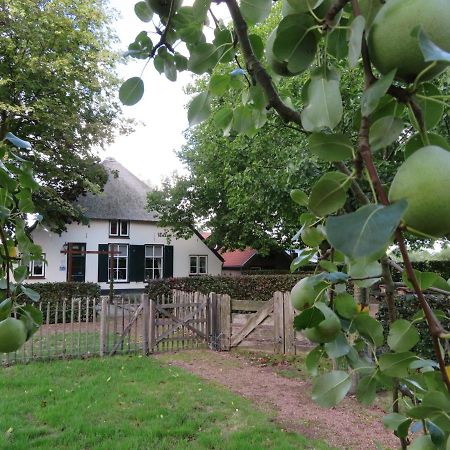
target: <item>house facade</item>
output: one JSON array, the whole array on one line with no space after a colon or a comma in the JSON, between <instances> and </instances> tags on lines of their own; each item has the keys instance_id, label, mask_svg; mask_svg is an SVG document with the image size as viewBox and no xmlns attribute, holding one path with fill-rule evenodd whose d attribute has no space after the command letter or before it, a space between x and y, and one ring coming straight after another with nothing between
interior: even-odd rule
<instances>
[{"instance_id":1,"label":"house facade","mask_svg":"<svg viewBox=\"0 0 450 450\"><path fill-rule=\"evenodd\" d=\"M171 239L169 230L159 227L157 213L146 211L146 196L150 188L114 159L108 158L102 163L109 174L103 193L96 195L89 194L79 200L79 205L85 212L90 221L88 225L72 223L67 226L67 230L60 235L39 227L32 233L33 240L42 247L46 265L35 261L30 268L30 283L77 281L98 283L103 291L109 289L112 276L115 291L144 290L147 280L163 278L221 274L223 260L220 255L209 248L200 234L196 232L188 239Z\"/></svg>"}]
</instances>

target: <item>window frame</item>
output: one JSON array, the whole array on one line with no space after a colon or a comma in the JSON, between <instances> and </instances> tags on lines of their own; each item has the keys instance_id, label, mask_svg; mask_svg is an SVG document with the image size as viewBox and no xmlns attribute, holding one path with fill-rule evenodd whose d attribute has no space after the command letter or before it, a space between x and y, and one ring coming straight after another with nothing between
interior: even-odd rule
<instances>
[{"instance_id":1,"label":"window frame","mask_svg":"<svg viewBox=\"0 0 450 450\"><path fill-rule=\"evenodd\" d=\"M145 244L144 247L144 281L151 280L159 279L163 279L164 277L164 245L162 244ZM153 275L154 275L156 269L154 267L152 268L147 268L147 260L150 259L155 259L157 258L161 260L161 265L160 269L161 277L159 278L153 278L155 277L149 278L147 275L147 270L151 270ZM161 257L155 257L154 254L155 247L160 247L161 249ZM152 247L153 249L153 256L151 257L147 257L147 247Z\"/></svg>"},{"instance_id":2,"label":"window frame","mask_svg":"<svg viewBox=\"0 0 450 450\"><path fill-rule=\"evenodd\" d=\"M208 273L208 255L189 255L189 276L200 276L207 275ZM204 258L205 264L205 272L200 272L200 260ZM191 262L191 258L195 258L196 263L196 270L194 273L191 269L192 267Z\"/></svg>"},{"instance_id":3,"label":"window frame","mask_svg":"<svg viewBox=\"0 0 450 450\"><path fill-rule=\"evenodd\" d=\"M114 274L113 283L129 283L129 270L130 266L129 261L130 257L129 244L125 243L108 243L108 250L109 252L113 250L113 245L118 247L122 246L126 247L127 251L126 256L120 255L108 255L107 272L107 283L111 283L111 269L110 265L112 257L114 260L125 259L126 263L125 269L126 277L125 279L120 279L115 276L119 274L119 270L124 269L119 267L119 263L117 260L117 264L114 264Z\"/></svg>"},{"instance_id":4,"label":"window frame","mask_svg":"<svg viewBox=\"0 0 450 450\"><path fill-rule=\"evenodd\" d=\"M46 275L45 272L46 274L45 265L46 267L45 260L46 254L42 252L42 259L40 260L30 260L29 264L28 265L28 279L45 279ZM42 274L35 274L35 263L39 261L42 265Z\"/></svg>"},{"instance_id":5,"label":"window frame","mask_svg":"<svg viewBox=\"0 0 450 450\"><path fill-rule=\"evenodd\" d=\"M116 238L129 238L130 234L130 220L112 219L110 220L109 221L109 237ZM116 233L112 233L112 227L113 223L115 223L117 228L116 227L117 232ZM124 234L122 231L123 227L126 223L126 231Z\"/></svg>"}]
</instances>

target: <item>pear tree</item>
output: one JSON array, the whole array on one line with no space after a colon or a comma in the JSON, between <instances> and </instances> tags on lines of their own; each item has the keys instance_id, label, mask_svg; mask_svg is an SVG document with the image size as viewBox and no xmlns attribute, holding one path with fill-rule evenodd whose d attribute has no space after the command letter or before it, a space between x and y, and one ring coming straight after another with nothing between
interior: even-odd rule
<instances>
[{"instance_id":1,"label":"pear tree","mask_svg":"<svg viewBox=\"0 0 450 450\"><path fill-rule=\"evenodd\" d=\"M205 88L192 99L188 111L189 126L194 127L212 115L212 108L226 92L238 99L236 105L213 110L219 133L252 136L265 125L273 114L308 137L309 152L330 163L332 170L322 174L309 192L293 189L291 196L299 215L299 237L304 241L304 250L292 264L293 272L317 255L317 272L293 288L292 303L298 312L293 326L317 344L305 360L313 378L312 398L322 406L333 407L347 395L356 379L356 395L363 404L372 404L379 389L392 389L392 412L384 418L384 425L398 436L402 448L450 448L450 332L441 324L442 313L433 310L426 297L427 292L449 295L450 285L437 274L413 271L407 245L411 233L429 239L442 239L450 234L449 143L435 130L449 106L447 67L450 63L450 2L440 0L281 0L281 12L266 41L252 32L252 26L264 24L280 3L269 0L196 0L190 5L174 0L150 0L138 2L134 8L144 27L128 47L127 56L152 63L156 70L174 82L179 71L187 70L203 78ZM421 308L411 320L398 319L395 307L396 285L391 271L400 271L406 286L415 293ZM383 283L390 322L387 337L380 322L367 313L366 295L357 295L379 282ZM125 105L135 105L151 87L145 85L145 73L125 81L118 94ZM413 350L420 339L416 325L425 321L433 340L434 359L425 359ZM376 156L406 141L403 151L396 152L396 176L385 180L383 168ZM341 79L344 70L364 80L360 92L349 98L343 95ZM281 85L284 78L299 78L300 105L287 96ZM356 127L339 127L355 103L359 106L353 122ZM388 258L387 248L397 245L404 263L399 264ZM334 359L333 370L318 373L318 364L322 358ZM232 24L222 23L216 7L225 5Z\"/></svg>"}]
</instances>

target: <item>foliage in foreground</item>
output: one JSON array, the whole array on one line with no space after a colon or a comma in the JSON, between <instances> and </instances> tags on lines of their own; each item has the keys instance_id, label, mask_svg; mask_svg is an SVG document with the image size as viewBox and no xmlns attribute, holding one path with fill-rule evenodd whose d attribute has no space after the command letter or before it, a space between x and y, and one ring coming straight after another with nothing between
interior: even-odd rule
<instances>
[{"instance_id":1,"label":"foliage in foreground","mask_svg":"<svg viewBox=\"0 0 450 450\"><path fill-rule=\"evenodd\" d=\"M269 116L274 110L281 119L307 138L307 151L334 169L322 174L307 193L300 189L291 190L291 197L297 206L301 228L295 237L305 244L304 252L293 262L292 271L297 270L315 255L323 272L302 280L293 288L291 297L298 314L293 325L318 346L308 355L307 365L315 375L312 396L322 406L331 407L342 401L356 379L358 400L366 404L373 403L378 388L392 388L394 401L393 410L383 423L399 437L402 449L442 449L450 446L450 381L447 367L450 357L450 334L424 296L426 290L448 294L450 285L436 273L413 270L406 244L408 233L431 240L446 238L450 233L450 145L438 126L448 107L448 78L440 77L450 63L450 3L442 0L283 0L281 16L267 39L253 35L251 25L266 23L273 8L273 0L196 0L191 7L176 1L150 0L139 2L134 9L142 22L150 22L154 13L160 17L158 40L154 43L146 31L140 32L127 53L134 58L153 60L155 68L173 82L182 69L205 77L205 88L193 98L188 111L189 125L195 126L206 120L224 95L232 95L238 102L215 111L214 120L224 136L255 136L259 129L270 124ZM368 289L381 278L386 288L385 301L389 310L389 332L386 339L381 323L364 312ZM395 306L396 285L392 280L391 268L403 272L401 283L416 294L420 308L412 320L399 319ZM144 95L144 80L134 76L122 85L119 96L124 104L134 105ZM415 324L426 322L434 349L433 359L424 359L412 350L421 338ZM343 95L345 67L353 69L364 82L348 98ZM285 94L281 80L289 76L300 81L301 101L295 102ZM224 26L212 12L217 3L226 4L234 27ZM315 369L323 356L337 361L334 370L318 376ZM395 242L402 256L403 267L390 260L385 251ZM384 160L377 155L395 153L395 176L391 179ZM202 29L210 17L214 26L214 37L208 40ZM233 63L235 69L213 74L219 63ZM353 126L340 128L357 105ZM348 282L360 288L354 296L347 292ZM279 215L278 207L268 203L268 214ZM422 436L412 436L410 430L422 430ZM404 140L402 151L396 151Z\"/></svg>"},{"instance_id":2,"label":"foliage in foreground","mask_svg":"<svg viewBox=\"0 0 450 450\"><path fill-rule=\"evenodd\" d=\"M0 389L3 394L0 400L0 447L9 449L38 448L78 449L83 448L109 449L113 448L206 449L214 448L229 449L259 448L264 449L282 448L291 449L314 448L324 450L329 448L325 443L312 442L297 434L283 432L264 414L255 410L250 402L223 389L201 381L196 377L180 369L163 365L154 359L135 357L115 357L115 358L43 363L1 369Z\"/></svg>"}]
</instances>

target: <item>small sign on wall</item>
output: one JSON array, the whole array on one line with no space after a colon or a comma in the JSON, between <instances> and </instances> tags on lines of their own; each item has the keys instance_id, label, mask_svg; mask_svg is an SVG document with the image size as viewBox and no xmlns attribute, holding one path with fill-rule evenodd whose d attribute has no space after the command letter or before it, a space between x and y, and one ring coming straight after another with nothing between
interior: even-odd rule
<instances>
[{"instance_id":1,"label":"small sign on wall","mask_svg":"<svg viewBox=\"0 0 450 450\"><path fill-rule=\"evenodd\" d=\"M59 271L61 271L65 272L66 270L66 266L62 265L59 266Z\"/></svg>"}]
</instances>

